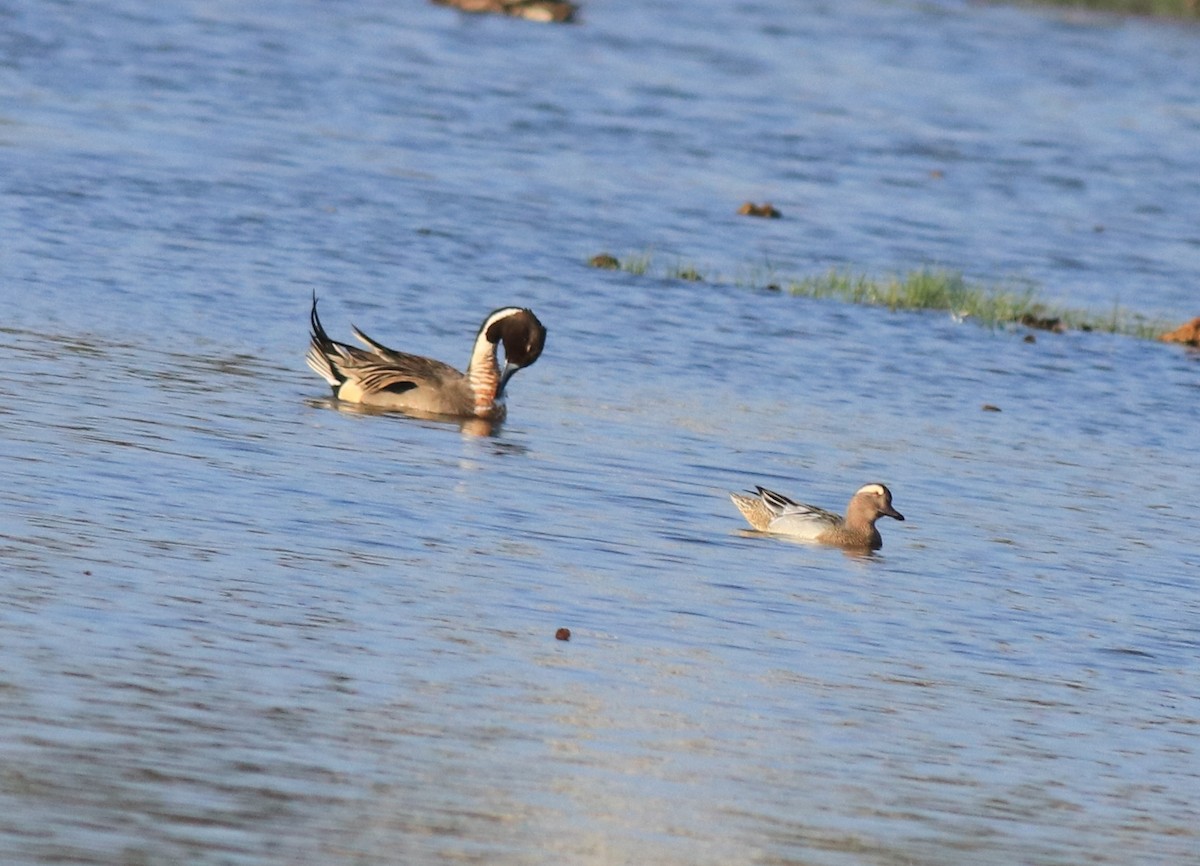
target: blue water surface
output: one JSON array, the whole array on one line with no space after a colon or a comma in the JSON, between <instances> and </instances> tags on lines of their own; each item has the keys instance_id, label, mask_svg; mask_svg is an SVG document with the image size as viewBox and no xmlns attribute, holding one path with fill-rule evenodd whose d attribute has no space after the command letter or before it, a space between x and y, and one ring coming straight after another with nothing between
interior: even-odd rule
<instances>
[{"instance_id":1,"label":"blue water surface","mask_svg":"<svg viewBox=\"0 0 1200 866\"><path fill-rule=\"evenodd\" d=\"M940 266L1100 315L1116 306L1174 323L1198 314L1200 34L1189 25L957 2L588 2L573 27L467 15L427 3L18 2L0 2L0 357L0 804L0 860L7 863L1113 864L1194 862L1200 847L1198 519L1197 355L1127 336L989 327L945 313L888 312L748 287L836 267L881 276ZM464 365L480 319L502 304L530 305L550 329L545 356L511 382L509 422L487 437L451 424L337 409L303 362L312 292L335 338L357 324L385 343ZM906 522L883 521L884 550L868 559L748 533L726 493L759 484L835 510L868 481L888 483ZM653 259L648 276L586 267L600 251ZM737 217L744 200L774 202L782 220ZM705 283L663 278L672 264L698 265Z\"/></svg>"}]
</instances>

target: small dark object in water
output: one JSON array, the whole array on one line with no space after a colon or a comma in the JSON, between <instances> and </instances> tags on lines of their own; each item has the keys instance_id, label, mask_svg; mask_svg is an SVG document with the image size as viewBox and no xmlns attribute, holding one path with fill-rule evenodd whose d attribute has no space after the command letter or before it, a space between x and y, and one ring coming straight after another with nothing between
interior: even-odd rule
<instances>
[{"instance_id":1,"label":"small dark object in water","mask_svg":"<svg viewBox=\"0 0 1200 866\"><path fill-rule=\"evenodd\" d=\"M1001 410L999 407L993 404L982 404L982 410L986 412L1000 412Z\"/></svg>"},{"instance_id":2,"label":"small dark object in water","mask_svg":"<svg viewBox=\"0 0 1200 866\"><path fill-rule=\"evenodd\" d=\"M1055 333L1064 333L1066 330L1066 326L1059 317L1043 317L1037 316L1031 313L1025 313L1019 320L1021 324L1034 329L1051 331Z\"/></svg>"},{"instance_id":3,"label":"small dark object in water","mask_svg":"<svg viewBox=\"0 0 1200 866\"><path fill-rule=\"evenodd\" d=\"M567 0L431 0L438 5L447 5L469 13L497 13L533 21L565 23L573 21L578 7Z\"/></svg>"},{"instance_id":4,"label":"small dark object in water","mask_svg":"<svg viewBox=\"0 0 1200 866\"><path fill-rule=\"evenodd\" d=\"M563 627L558 629L555 634L555 639L562 641L569 641L571 636L570 629Z\"/></svg>"},{"instance_id":5,"label":"small dark object in water","mask_svg":"<svg viewBox=\"0 0 1200 866\"><path fill-rule=\"evenodd\" d=\"M1197 317L1170 332L1159 335L1159 341L1181 343L1187 345L1200 348L1200 317Z\"/></svg>"},{"instance_id":6,"label":"small dark object in water","mask_svg":"<svg viewBox=\"0 0 1200 866\"><path fill-rule=\"evenodd\" d=\"M760 205L747 201L737 211L738 215L743 215L766 218L780 218L782 213L767 201Z\"/></svg>"},{"instance_id":7,"label":"small dark object in water","mask_svg":"<svg viewBox=\"0 0 1200 866\"><path fill-rule=\"evenodd\" d=\"M602 253L594 256L589 260L589 265L596 268L607 269L620 269L619 259L607 253Z\"/></svg>"},{"instance_id":8,"label":"small dark object in water","mask_svg":"<svg viewBox=\"0 0 1200 866\"><path fill-rule=\"evenodd\" d=\"M1022 342L1029 343L1036 343L1036 339L1035 335L1031 334L1026 334Z\"/></svg>"}]
</instances>

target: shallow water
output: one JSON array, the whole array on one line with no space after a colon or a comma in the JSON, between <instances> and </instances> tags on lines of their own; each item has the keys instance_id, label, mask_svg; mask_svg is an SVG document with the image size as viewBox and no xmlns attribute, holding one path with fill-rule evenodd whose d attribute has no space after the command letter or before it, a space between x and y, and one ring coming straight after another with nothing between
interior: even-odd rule
<instances>
[{"instance_id":1,"label":"shallow water","mask_svg":"<svg viewBox=\"0 0 1200 866\"><path fill-rule=\"evenodd\" d=\"M735 277L746 267L812 274L835 264L882 273L942 264L988 280L1031 280L1069 305L1102 310L1115 303L1179 320L1195 315L1200 187L1193 166L1200 107L1195 28L949 3L589 3L579 27L546 27L411 5L12 3L0 6L3 286L0 483L0 859L7 863L412 863L1111 864L1191 862L1200 850L1196 468L1197 357L1171 347L1098 334L1026 335L932 314L905 314L585 268L590 254L646 250ZM336 410L302 361L309 294L318 290L330 334L346 337L352 320L386 342L465 364L470 336L490 308L530 304L551 330L545 357L512 381L509 423L484 438L440 423ZM866 559L748 534L725 492L759 483L834 509L869 480L888 482L906 522L883 521L884 551ZM736 218L742 200L773 200L784 220Z\"/></svg>"}]
</instances>

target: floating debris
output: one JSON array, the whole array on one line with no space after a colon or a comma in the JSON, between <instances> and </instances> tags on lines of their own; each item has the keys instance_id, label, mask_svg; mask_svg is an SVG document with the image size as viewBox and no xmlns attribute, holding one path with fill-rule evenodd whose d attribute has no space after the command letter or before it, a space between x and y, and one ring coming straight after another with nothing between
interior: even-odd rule
<instances>
[{"instance_id":1,"label":"floating debris","mask_svg":"<svg viewBox=\"0 0 1200 866\"><path fill-rule=\"evenodd\" d=\"M570 641L571 633L568 628L562 627L556 630L555 636L556 640L565 641Z\"/></svg>"},{"instance_id":2,"label":"floating debris","mask_svg":"<svg viewBox=\"0 0 1200 866\"><path fill-rule=\"evenodd\" d=\"M620 269L621 265L617 258L607 253L603 253L593 256L588 262L591 267L603 269Z\"/></svg>"},{"instance_id":3,"label":"floating debris","mask_svg":"<svg viewBox=\"0 0 1200 866\"><path fill-rule=\"evenodd\" d=\"M1158 339L1165 342L1179 343L1200 348L1200 316L1171 331L1160 335Z\"/></svg>"},{"instance_id":4,"label":"floating debris","mask_svg":"<svg viewBox=\"0 0 1200 866\"><path fill-rule=\"evenodd\" d=\"M989 412L1001 412L1001 408L993 404L982 404L982 411Z\"/></svg>"},{"instance_id":5,"label":"floating debris","mask_svg":"<svg viewBox=\"0 0 1200 866\"><path fill-rule=\"evenodd\" d=\"M1019 320L1021 324L1034 329L1050 331L1056 333L1064 333L1067 329L1061 318L1050 316L1039 316L1032 313L1024 313Z\"/></svg>"},{"instance_id":6,"label":"floating debris","mask_svg":"<svg viewBox=\"0 0 1200 866\"><path fill-rule=\"evenodd\" d=\"M764 218L779 218L782 216L781 212L768 202L757 204L747 201L741 205L737 212L739 215L743 215Z\"/></svg>"}]
</instances>

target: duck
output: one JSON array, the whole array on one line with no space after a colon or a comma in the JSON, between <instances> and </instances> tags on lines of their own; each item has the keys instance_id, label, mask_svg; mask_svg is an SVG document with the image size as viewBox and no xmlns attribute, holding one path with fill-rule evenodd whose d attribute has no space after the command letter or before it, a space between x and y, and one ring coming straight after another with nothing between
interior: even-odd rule
<instances>
[{"instance_id":1,"label":"duck","mask_svg":"<svg viewBox=\"0 0 1200 866\"><path fill-rule=\"evenodd\" d=\"M488 314L478 330L465 373L441 361L391 349L352 326L353 335L368 348L364 349L330 339L317 313L317 299L314 293L310 317L310 344L306 357L307 365L330 385L336 400L383 409L397 410L422 417L437 416L503 421L506 415L505 388L514 373L533 364L543 352L547 330L530 308L505 306ZM497 349L503 344L505 367L498 366Z\"/></svg>"},{"instance_id":2,"label":"duck","mask_svg":"<svg viewBox=\"0 0 1200 866\"><path fill-rule=\"evenodd\" d=\"M753 496L730 492L731 500L754 529L801 540L860 550L879 550L882 546L882 538L875 524L880 517L886 516L904 522L904 516L893 507L891 491L882 483L869 483L858 489L849 502L845 517L809 504L798 503L778 493L757 485Z\"/></svg>"},{"instance_id":3,"label":"duck","mask_svg":"<svg viewBox=\"0 0 1200 866\"><path fill-rule=\"evenodd\" d=\"M569 0L433 0L434 4L454 7L466 13L497 13L539 22L558 23L568 23L574 21L579 6Z\"/></svg>"}]
</instances>

